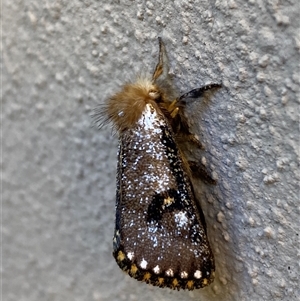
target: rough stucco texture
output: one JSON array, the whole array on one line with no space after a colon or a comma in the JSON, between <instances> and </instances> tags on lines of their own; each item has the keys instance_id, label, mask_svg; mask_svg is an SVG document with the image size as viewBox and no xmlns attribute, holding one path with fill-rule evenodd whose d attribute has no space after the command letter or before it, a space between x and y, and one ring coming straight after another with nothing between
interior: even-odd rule
<instances>
[{"instance_id":1,"label":"rough stucco texture","mask_svg":"<svg viewBox=\"0 0 300 301\"><path fill-rule=\"evenodd\" d=\"M122 300L296 300L299 295L299 271L297 253L299 246L299 212L296 207L299 200L299 133L298 129L299 89L299 1L233 1L117 1L103 2L94 0L18 1L7 1L2 6L3 41L2 70L3 187L2 224L2 296L5 301L66 300L91 300L97 301ZM196 181L196 186L207 221L209 238L216 258L217 273L215 282L207 288L191 292L155 288L136 281L121 272L111 255L114 222L115 181L117 142L108 126L99 130L91 127L90 115L93 108L104 100L138 72L152 72L157 60L157 36L162 36L166 44L170 63L170 72L180 93L206 83L223 81L223 88L188 106L190 121L206 148L196 154L219 181L215 188Z\"/></svg>"}]
</instances>

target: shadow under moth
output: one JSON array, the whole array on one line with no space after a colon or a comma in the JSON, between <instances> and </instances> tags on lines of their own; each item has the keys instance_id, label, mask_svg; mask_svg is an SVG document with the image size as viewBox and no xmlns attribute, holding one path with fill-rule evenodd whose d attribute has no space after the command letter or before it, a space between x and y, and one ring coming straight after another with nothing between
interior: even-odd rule
<instances>
[{"instance_id":1,"label":"shadow under moth","mask_svg":"<svg viewBox=\"0 0 300 301\"><path fill-rule=\"evenodd\" d=\"M156 286L191 290L201 288L208 285L214 280L215 268L214 257L208 241L205 220L198 201L195 196L191 180L192 175L201 176L207 182L211 183L215 182L208 174L203 166L197 162L187 160L180 146L183 141L188 141L201 147L201 143L190 131L187 118L184 113L185 104L190 99L199 98L206 90L217 87L221 84L212 84L197 88L174 99L165 87L164 79L166 54L163 42L159 37L159 61L151 78L138 78L135 82L124 85L120 91L108 99L106 103L95 110L94 120L100 126L110 121L118 134L119 142L117 172L116 215L113 245L113 255L120 268L136 279Z\"/></svg>"}]
</instances>

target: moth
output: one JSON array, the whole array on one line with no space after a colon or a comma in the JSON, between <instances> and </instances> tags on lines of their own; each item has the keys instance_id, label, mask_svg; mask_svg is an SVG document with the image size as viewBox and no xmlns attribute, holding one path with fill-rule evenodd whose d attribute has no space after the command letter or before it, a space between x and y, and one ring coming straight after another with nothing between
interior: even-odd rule
<instances>
[{"instance_id":1,"label":"moth","mask_svg":"<svg viewBox=\"0 0 300 301\"><path fill-rule=\"evenodd\" d=\"M207 286L214 280L215 270L214 257L208 240L204 216L195 195L191 180L192 174L202 174L207 182L215 183L199 163L188 161L180 147L184 139L200 146L200 142L191 132L184 111L187 100L200 97L206 90L220 86L220 84L210 84L190 91L177 98L173 98L168 90L162 77L165 72L165 61L166 57L165 46L159 37L159 59L152 77L139 77L135 82L125 84L119 92L109 98L107 102L96 110L94 116L96 123L101 126L110 121L118 134L119 142L117 172L116 215L113 245L113 255L120 268L136 279L160 287L167 287L178 290L183 289L193 290Z\"/></svg>"}]
</instances>

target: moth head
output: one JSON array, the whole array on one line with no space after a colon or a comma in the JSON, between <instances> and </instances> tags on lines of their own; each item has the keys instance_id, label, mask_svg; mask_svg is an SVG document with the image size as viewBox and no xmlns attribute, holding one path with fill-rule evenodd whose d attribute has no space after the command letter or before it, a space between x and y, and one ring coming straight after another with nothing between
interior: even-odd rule
<instances>
[{"instance_id":1,"label":"moth head","mask_svg":"<svg viewBox=\"0 0 300 301\"><path fill-rule=\"evenodd\" d=\"M127 84L124 85L120 91L111 97L109 99L107 103L100 114L103 115L105 120L112 122L117 131L121 132L129 128L134 127L138 120L141 116L145 108L146 104L151 104L155 109L159 110L158 103L160 103L163 97L163 94L159 88L151 79L145 78L139 78L136 82Z\"/></svg>"},{"instance_id":2,"label":"moth head","mask_svg":"<svg viewBox=\"0 0 300 301\"><path fill-rule=\"evenodd\" d=\"M156 100L160 98L161 96L161 94L158 89L157 90L155 86L152 86L154 87L150 90L149 91L149 97L154 100Z\"/></svg>"},{"instance_id":3,"label":"moth head","mask_svg":"<svg viewBox=\"0 0 300 301\"><path fill-rule=\"evenodd\" d=\"M146 78L139 78L135 83L131 85L131 87L134 91L135 89L134 93L140 93L144 94L144 99L146 103L153 101L157 101L160 98L162 93L161 92L157 85L153 83L153 81Z\"/></svg>"}]
</instances>

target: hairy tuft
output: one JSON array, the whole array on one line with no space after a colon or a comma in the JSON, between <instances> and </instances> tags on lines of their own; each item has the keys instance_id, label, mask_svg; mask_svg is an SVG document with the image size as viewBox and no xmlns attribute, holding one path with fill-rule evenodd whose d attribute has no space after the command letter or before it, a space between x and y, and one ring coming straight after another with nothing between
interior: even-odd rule
<instances>
[{"instance_id":1,"label":"hairy tuft","mask_svg":"<svg viewBox=\"0 0 300 301\"><path fill-rule=\"evenodd\" d=\"M140 78L134 83L125 84L121 91L120 91L108 99L107 103L97 109L94 115L96 123L101 126L107 122L112 122L116 129L121 132L135 125L142 113L147 103L151 103L156 109L159 109L157 103L163 96L161 91L159 89L150 79Z\"/></svg>"}]
</instances>

